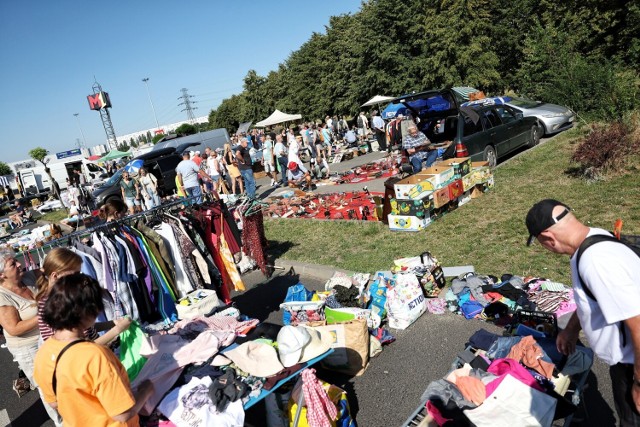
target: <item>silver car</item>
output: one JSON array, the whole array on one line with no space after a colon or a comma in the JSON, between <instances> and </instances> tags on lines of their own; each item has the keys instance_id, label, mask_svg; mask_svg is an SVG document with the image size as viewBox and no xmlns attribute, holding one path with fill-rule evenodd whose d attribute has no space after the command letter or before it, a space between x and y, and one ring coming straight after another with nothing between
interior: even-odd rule
<instances>
[{"instance_id":1,"label":"silver car","mask_svg":"<svg viewBox=\"0 0 640 427\"><path fill-rule=\"evenodd\" d=\"M572 127L575 119L575 113L569 108L558 105L540 102L518 97L512 97L507 101L508 98L505 97L505 104L510 106L520 112L522 112L525 117L530 116L536 117L543 128L544 135L554 134L563 131Z\"/></svg>"}]
</instances>

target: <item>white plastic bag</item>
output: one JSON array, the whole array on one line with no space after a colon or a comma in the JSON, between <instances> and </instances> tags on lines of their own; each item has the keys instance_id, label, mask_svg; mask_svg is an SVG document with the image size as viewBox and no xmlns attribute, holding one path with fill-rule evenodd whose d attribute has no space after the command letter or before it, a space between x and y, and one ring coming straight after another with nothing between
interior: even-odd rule
<instances>
[{"instance_id":1,"label":"white plastic bag","mask_svg":"<svg viewBox=\"0 0 640 427\"><path fill-rule=\"evenodd\" d=\"M387 297L385 305L390 327L396 329L405 329L421 316L426 310L426 302L417 277L413 274L398 274L395 279L397 284L392 288L387 290Z\"/></svg>"}]
</instances>

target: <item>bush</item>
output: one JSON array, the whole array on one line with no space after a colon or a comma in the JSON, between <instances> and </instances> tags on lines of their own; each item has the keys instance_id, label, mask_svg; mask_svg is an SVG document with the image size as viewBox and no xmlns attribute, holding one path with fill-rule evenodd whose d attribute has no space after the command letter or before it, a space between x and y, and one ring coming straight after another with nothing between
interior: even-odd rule
<instances>
[{"instance_id":1,"label":"bush","mask_svg":"<svg viewBox=\"0 0 640 427\"><path fill-rule=\"evenodd\" d=\"M579 173L589 179L598 179L607 173L621 171L628 163L632 156L640 151L640 139L630 124L620 121L607 125L593 125L592 130L578 146L570 160L579 164Z\"/></svg>"}]
</instances>

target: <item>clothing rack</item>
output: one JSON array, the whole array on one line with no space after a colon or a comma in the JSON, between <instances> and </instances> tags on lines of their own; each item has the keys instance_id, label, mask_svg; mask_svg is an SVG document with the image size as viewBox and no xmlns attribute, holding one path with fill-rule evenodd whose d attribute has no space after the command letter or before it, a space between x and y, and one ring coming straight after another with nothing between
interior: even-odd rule
<instances>
[{"instance_id":1,"label":"clothing rack","mask_svg":"<svg viewBox=\"0 0 640 427\"><path fill-rule=\"evenodd\" d=\"M94 232L107 229L122 224L130 224L130 222L140 218L152 216L183 204L188 203L195 199L195 197L184 198L173 201L137 214L130 215L126 217L95 226L88 229L73 232L45 243L42 247L32 249L28 251L30 253L39 249L50 249L53 247L60 246L65 243L74 238L87 236Z\"/></svg>"}]
</instances>

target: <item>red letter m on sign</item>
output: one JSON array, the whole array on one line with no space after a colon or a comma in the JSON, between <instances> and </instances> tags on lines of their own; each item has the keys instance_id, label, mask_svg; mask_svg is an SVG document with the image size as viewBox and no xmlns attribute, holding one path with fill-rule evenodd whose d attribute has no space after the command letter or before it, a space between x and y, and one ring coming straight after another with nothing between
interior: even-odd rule
<instances>
[{"instance_id":1,"label":"red letter m on sign","mask_svg":"<svg viewBox=\"0 0 640 427\"><path fill-rule=\"evenodd\" d=\"M104 105L104 101L101 92L95 94L87 96L87 97L90 107L91 110L100 110Z\"/></svg>"}]
</instances>

